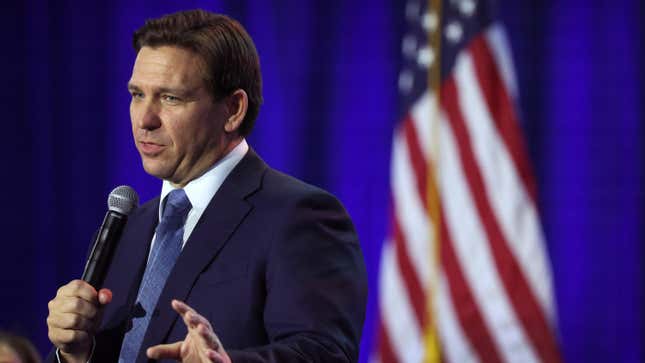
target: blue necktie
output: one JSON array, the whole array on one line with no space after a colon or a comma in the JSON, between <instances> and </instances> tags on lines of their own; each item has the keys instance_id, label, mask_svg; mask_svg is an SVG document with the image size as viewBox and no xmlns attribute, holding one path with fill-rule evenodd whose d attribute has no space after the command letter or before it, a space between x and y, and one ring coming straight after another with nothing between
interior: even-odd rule
<instances>
[{"instance_id":1,"label":"blue necktie","mask_svg":"<svg viewBox=\"0 0 645 363\"><path fill-rule=\"evenodd\" d=\"M185 218L192 207L183 189L177 189L170 192L167 197L161 220L156 229L156 235L154 245L149 257L139 290L132 320L132 328L125 335L121 349L119 359L119 363L131 363L135 362L160 294L182 248Z\"/></svg>"}]
</instances>

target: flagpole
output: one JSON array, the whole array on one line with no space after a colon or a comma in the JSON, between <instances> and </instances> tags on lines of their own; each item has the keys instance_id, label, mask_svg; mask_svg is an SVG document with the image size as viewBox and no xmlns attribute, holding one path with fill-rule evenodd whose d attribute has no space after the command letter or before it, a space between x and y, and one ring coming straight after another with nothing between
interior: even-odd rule
<instances>
[{"instance_id":1,"label":"flagpole","mask_svg":"<svg viewBox=\"0 0 645 363\"><path fill-rule=\"evenodd\" d=\"M442 27L441 20L442 0L428 0L428 13L423 15L428 17L427 39L429 48L435 54L428 70L428 88L434 97L430 97L432 103L431 109L437 112L430 114L431 132L431 146L434 159L428 157L428 178L427 183L428 217L434 227L430 242L432 254L429 258L432 268L435 270L430 281L428 304L428 325L424 333L425 352L424 363L441 363L441 348L436 323L437 311L436 304L441 267L440 255L441 241L441 207L438 180L439 158L439 135L440 113L441 57L441 31Z\"/></svg>"}]
</instances>

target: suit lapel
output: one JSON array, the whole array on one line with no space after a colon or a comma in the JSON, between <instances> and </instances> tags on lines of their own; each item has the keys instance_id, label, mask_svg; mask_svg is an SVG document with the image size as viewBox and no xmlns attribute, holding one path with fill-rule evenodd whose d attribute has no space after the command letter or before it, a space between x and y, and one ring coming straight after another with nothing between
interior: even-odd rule
<instances>
[{"instance_id":1,"label":"suit lapel","mask_svg":"<svg viewBox=\"0 0 645 363\"><path fill-rule=\"evenodd\" d=\"M151 320L139 354L138 361L145 360L145 352L146 348L164 341L177 319L178 315L171 307L170 303L172 299L186 300L198 276L203 270L217 255L246 216L252 210L252 205L246 201L246 197L260 188L262 176L267 166L251 148L246 155L232 171L215 195L201 217L181 253L173 269L159 298L156 311L157 316Z\"/></svg>"}]
</instances>

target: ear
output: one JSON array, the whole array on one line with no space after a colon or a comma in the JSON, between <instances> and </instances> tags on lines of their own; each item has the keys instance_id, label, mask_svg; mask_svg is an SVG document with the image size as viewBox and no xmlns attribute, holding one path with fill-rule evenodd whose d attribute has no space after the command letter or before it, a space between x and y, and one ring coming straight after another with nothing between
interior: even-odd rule
<instances>
[{"instance_id":1,"label":"ear","mask_svg":"<svg viewBox=\"0 0 645 363\"><path fill-rule=\"evenodd\" d=\"M248 96L244 90L238 89L226 98L226 105L229 112L229 116L224 126L226 132L231 133L237 131L242 123L246 114L248 106Z\"/></svg>"}]
</instances>

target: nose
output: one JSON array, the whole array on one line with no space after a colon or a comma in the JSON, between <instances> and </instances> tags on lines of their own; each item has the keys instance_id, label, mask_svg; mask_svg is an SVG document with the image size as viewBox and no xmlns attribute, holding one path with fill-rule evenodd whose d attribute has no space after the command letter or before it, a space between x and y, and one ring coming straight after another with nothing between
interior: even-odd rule
<instances>
[{"instance_id":1,"label":"nose","mask_svg":"<svg viewBox=\"0 0 645 363\"><path fill-rule=\"evenodd\" d=\"M161 125L161 119L159 115L159 108L156 102L152 100L145 100L147 101L132 104L133 111L131 116L137 127L144 130L153 130L159 128Z\"/></svg>"}]
</instances>

